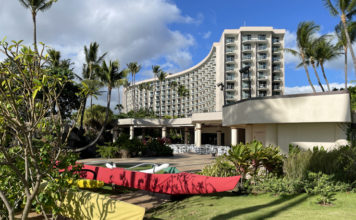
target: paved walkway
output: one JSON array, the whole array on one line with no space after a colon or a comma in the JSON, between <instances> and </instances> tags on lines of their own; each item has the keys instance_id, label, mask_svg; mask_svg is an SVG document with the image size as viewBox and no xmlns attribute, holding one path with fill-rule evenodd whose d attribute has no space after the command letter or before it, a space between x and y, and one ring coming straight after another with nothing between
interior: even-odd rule
<instances>
[{"instance_id":1,"label":"paved walkway","mask_svg":"<svg viewBox=\"0 0 356 220\"><path fill-rule=\"evenodd\" d=\"M184 154L176 154L172 157L153 157L131 158L117 158L109 159L99 158L95 158L79 160L79 162L108 162L123 163L127 164L132 163L132 164L143 163L147 162L160 164L164 163L168 163L172 166L176 167L179 171L189 172L198 171L205 167L206 165L211 164L214 159L211 155L202 155L191 153L186 153Z\"/></svg>"}]
</instances>

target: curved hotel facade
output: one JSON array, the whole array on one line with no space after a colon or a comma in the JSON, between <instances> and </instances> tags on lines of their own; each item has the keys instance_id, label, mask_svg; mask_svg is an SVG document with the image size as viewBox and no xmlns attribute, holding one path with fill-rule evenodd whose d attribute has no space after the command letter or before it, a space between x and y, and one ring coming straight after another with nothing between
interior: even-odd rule
<instances>
[{"instance_id":1,"label":"curved hotel facade","mask_svg":"<svg viewBox=\"0 0 356 220\"><path fill-rule=\"evenodd\" d=\"M247 99L251 97L260 97L276 95L282 95L284 91L284 59L282 50L284 43L284 38L285 30L281 29L274 29L271 27L242 27L239 29L233 29L224 31L219 42L214 43L207 57L194 67L168 76L167 76L160 89L160 82L156 79L152 79L139 82L125 90L125 94L123 98L124 111L128 111L133 110L133 96L135 93L136 109L145 108L151 109L158 114L160 104L161 106L162 115L181 115L190 116L194 113L222 111L222 106L243 99ZM176 90L168 85L174 81L188 89L189 93L188 97L183 97L181 102ZM140 89L140 84L150 84L151 90ZM249 73L240 73L239 69L250 66ZM224 92L216 85L220 83L224 84Z\"/></svg>"},{"instance_id":2,"label":"curved hotel facade","mask_svg":"<svg viewBox=\"0 0 356 220\"><path fill-rule=\"evenodd\" d=\"M146 128L161 128L162 137L167 137L169 128L179 128L184 129L184 143L199 147L204 144L221 145L235 145L240 142L248 142L256 139L267 145L281 146L282 152L288 152L288 144L294 144L304 148L311 148L315 146L323 146L329 148L347 143L346 127L352 123L350 96L347 91L291 95L284 95L285 78L283 49L285 30L268 27L242 27L238 29L224 30L219 42L214 43L207 57L198 64L184 71L167 76L164 82L160 82L156 79L151 79L139 82L125 89L122 103L126 112L134 109L133 100L135 94L136 109L144 108L151 109L158 115L161 107L162 115L181 116L175 119L119 119L118 126L129 128L131 139L135 136L144 136ZM179 97L176 88L170 88L170 82L176 82L188 89L189 95L185 97ZM150 85L151 89L147 90L142 88L142 84Z\"/></svg>"}]
</instances>

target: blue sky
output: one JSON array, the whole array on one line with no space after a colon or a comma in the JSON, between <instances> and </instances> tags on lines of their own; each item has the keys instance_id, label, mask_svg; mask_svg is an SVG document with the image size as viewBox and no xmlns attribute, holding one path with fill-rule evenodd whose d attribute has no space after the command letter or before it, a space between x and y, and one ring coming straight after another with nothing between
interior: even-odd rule
<instances>
[{"instance_id":1,"label":"blue sky","mask_svg":"<svg viewBox=\"0 0 356 220\"><path fill-rule=\"evenodd\" d=\"M236 29L243 25L250 26L270 26L277 28L286 29L286 47L295 47L295 34L299 21L313 21L321 27L320 34L331 34L340 18L330 16L328 11L323 5L322 0L178 0L74 0L58 0L49 11L39 13L37 17L37 31L38 41L44 42L47 46L61 51L62 57L73 61L76 73L80 75L84 59L83 47L95 41L100 45L100 53L108 52L107 60L120 60L121 68L125 68L127 63L136 61L144 66L135 79L141 80L153 77L151 66L158 64L166 71L172 73L178 72L199 63L209 52L213 43L219 40L224 29ZM5 37L9 40L24 40L24 44L32 44L32 26L31 13L14 0L0 0L0 40ZM311 92L303 69L295 69L298 60L289 54L285 54L285 79L286 93L294 93ZM343 56L326 64L326 73L333 87L341 87L344 81L343 64ZM349 80L356 80L349 55ZM105 95L98 99L98 103L105 103ZM113 107L118 97L114 92L113 101ZM315 77L311 74L313 83L317 84Z\"/></svg>"}]
</instances>

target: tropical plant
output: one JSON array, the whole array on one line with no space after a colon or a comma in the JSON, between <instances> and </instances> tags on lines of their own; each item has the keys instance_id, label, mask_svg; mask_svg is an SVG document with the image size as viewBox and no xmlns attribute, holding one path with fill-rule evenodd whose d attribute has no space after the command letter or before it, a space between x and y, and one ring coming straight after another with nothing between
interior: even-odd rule
<instances>
[{"instance_id":1,"label":"tropical plant","mask_svg":"<svg viewBox=\"0 0 356 220\"><path fill-rule=\"evenodd\" d=\"M341 21L345 35L346 41L347 41L347 45L350 51L353 61L355 73L356 75L356 57L354 53L354 51L352 47L352 42L348 29L347 21L352 18L356 11L356 0L334 0L334 5L331 0L324 0L322 1L326 4L325 5L329 10L331 15L334 16L340 16Z\"/></svg>"},{"instance_id":2,"label":"tropical plant","mask_svg":"<svg viewBox=\"0 0 356 220\"><path fill-rule=\"evenodd\" d=\"M4 218L4 210L6 210L7 218L14 219L15 207L21 215L21 219L27 219L31 207L35 206L37 211L42 212L46 220L48 214L56 215L60 209L64 191L68 185L65 179L71 175L66 171L60 175L59 170L74 164L76 157L65 150L71 132L75 125L75 119L64 119L60 113L61 109L58 99L65 85L69 80L65 75L49 74L50 69L46 67L46 63L51 62L48 56L39 54L28 47L21 45L22 41L16 42L10 45L2 40L0 52L7 57L7 61L0 63L0 131L1 135L0 146L0 219ZM47 186L41 189L41 185L47 181ZM52 110L54 104L57 112Z\"/></svg>"},{"instance_id":3,"label":"tropical plant","mask_svg":"<svg viewBox=\"0 0 356 220\"><path fill-rule=\"evenodd\" d=\"M298 24L297 33L297 40L296 38L297 43L298 51L290 48L285 48L284 50L294 55L294 56L298 56L301 60L305 70L307 77L309 83L314 93L316 92L316 91L311 81L307 65L307 58L306 49L311 47L310 46L311 42L312 44L313 35L321 28L313 22L302 22Z\"/></svg>"},{"instance_id":4,"label":"tropical plant","mask_svg":"<svg viewBox=\"0 0 356 220\"><path fill-rule=\"evenodd\" d=\"M180 105L178 115L179 117L183 116L181 115L182 103L182 99L183 97L187 97L189 94L189 90L184 87L186 86L182 85L179 85L177 91L180 102L179 107Z\"/></svg>"},{"instance_id":5,"label":"tropical plant","mask_svg":"<svg viewBox=\"0 0 356 220\"><path fill-rule=\"evenodd\" d=\"M173 100L174 94L173 96L173 91L177 88L178 84L176 81L172 81L169 83L169 87L171 91L171 105L172 115L174 118L174 112L175 112L173 108Z\"/></svg>"},{"instance_id":6,"label":"tropical plant","mask_svg":"<svg viewBox=\"0 0 356 220\"><path fill-rule=\"evenodd\" d=\"M162 95L162 82L164 82L166 78L167 75L168 74L163 71L160 71L159 76L158 74L158 79L160 83L160 94L159 98L160 96L159 104L160 102L159 107L159 118L161 118L162 107L162 103L161 99Z\"/></svg>"},{"instance_id":7,"label":"tropical plant","mask_svg":"<svg viewBox=\"0 0 356 220\"><path fill-rule=\"evenodd\" d=\"M347 58L348 60L348 45L346 37L342 24L338 24L335 28L335 32L338 40L337 45L338 47L342 47L344 51L344 62L345 82L345 89L347 89L348 85L347 86L348 76L348 66L347 68L348 63ZM352 22L350 21L348 22L347 23L347 28L349 36L351 43L354 43L356 39L356 22Z\"/></svg>"},{"instance_id":8,"label":"tropical plant","mask_svg":"<svg viewBox=\"0 0 356 220\"><path fill-rule=\"evenodd\" d=\"M118 70L120 66L118 61L111 61L107 64L104 60L102 63L101 70L102 71L98 72L98 76L103 84L108 88L107 97L107 104L104 123L96 138L89 144L83 147L75 149L74 152L79 152L84 150L92 146L94 146L99 139L103 133L107 124L109 116L110 107L111 99L111 93L113 88L117 85L117 81L121 80L124 76L125 74L125 70L121 71Z\"/></svg>"},{"instance_id":9,"label":"tropical plant","mask_svg":"<svg viewBox=\"0 0 356 220\"><path fill-rule=\"evenodd\" d=\"M37 41L37 27L36 20L37 14L39 11L43 11L42 12L47 10L51 7L53 3L57 1L58 0L19 0L20 3L26 8L30 9L31 11L32 18L33 24L33 30L34 48L35 50L38 54Z\"/></svg>"},{"instance_id":10,"label":"tropical plant","mask_svg":"<svg viewBox=\"0 0 356 220\"><path fill-rule=\"evenodd\" d=\"M135 112L137 108L136 107L136 101L135 90L136 92L135 83L135 77L137 73L141 70L141 65L138 65L137 62L131 62L128 64L127 65L128 70L131 74L131 85L133 89L133 100L132 98L133 104L133 109Z\"/></svg>"},{"instance_id":11,"label":"tropical plant","mask_svg":"<svg viewBox=\"0 0 356 220\"><path fill-rule=\"evenodd\" d=\"M204 167L202 170L201 174L205 176L220 177L225 177L234 176L238 175L236 171L235 166L223 156L220 156L216 158L213 164L210 164Z\"/></svg>"},{"instance_id":12,"label":"tropical plant","mask_svg":"<svg viewBox=\"0 0 356 220\"><path fill-rule=\"evenodd\" d=\"M161 71L161 69L159 65L154 65L153 64L152 69L154 76L155 79L156 77L158 81L158 76ZM157 85L158 84L154 85L153 91L154 97L154 101L156 101L156 95Z\"/></svg>"},{"instance_id":13,"label":"tropical plant","mask_svg":"<svg viewBox=\"0 0 356 220\"><path fill-rule=\"evenodd\" d=\"M121 108L118 108L119 112L119 114L120 114L123 107L121 103L121 98L120 100L121 94L120 88L125 85L127 84L127 78L126 78L128 74L128 69L124 69L123 72L123 78L117 81L116 86L118 90L118 105L116 106L121 106Z\"/></svg>"}]
</instances>

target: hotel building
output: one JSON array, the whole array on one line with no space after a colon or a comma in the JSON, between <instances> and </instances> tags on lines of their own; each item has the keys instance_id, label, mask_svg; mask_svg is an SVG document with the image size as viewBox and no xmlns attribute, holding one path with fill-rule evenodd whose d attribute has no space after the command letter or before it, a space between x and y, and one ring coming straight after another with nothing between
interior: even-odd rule
<instances>
[{"instance_id":1,"label":"hotel building","mask_svg":"<svg viewBox=\"0 0 356 220\"><path fill-rule=\"evenodd\" d=\"M162 115L181 115L190 116L194 113L221 111L224 104L229 104L244 99L267 96L280 95L284 94L284 59L282 50L284 43L284 38L285 30L281 29L274 29L271 27L242 27L239 29L233 29L224 31L219 42L214 43L207 57L198 64L193 67L178 73L168 75L160 88L160 82L156 79L152 79L139 82L134 85L127 88L123 99L124 111L128 112L133 109L133 95L135 94L136 109L144 108L151 109L157 114L159 114L159 106L161 105ZM185 97L179 97L176 89L169 86L172 81L184 86L189 91L189 95ZM150 84L151 90L140 89L140 84ZM250 67L248 72L242 73L238 70L248 66ZM225 88L218 87L217 84L222 84Z\"/></svg>"},{"instance_id":2,"label":"hotel building","mask_svg":"<svg viewBox=\"0 0 356 220\"><path fill-rule=\"evenodd\" d=\"M144 134L146 129L160 129L163 137L167 137L169 128L179 128L184 130L184 144L192 144L197 147L206 144L224 146L236 145L237 143L258 140L267 145L280 146L282 152L287 153L289 144L294 144L306 149L316 146L322 146L329 148L347 144L346 128L356 121L356 115L351 113L350 94L346 91L291 95L284 95L285 76L283 47L285 30L268 27L242 27L238 29L224 30L219 42L214 43L207 57L195 66L181 72L167 76L165 81L160 83L157 79L153 79L142 81L124 90L123 103L124 111L128 112L133 109L133 94L135 94L136 109L144 108L151 109L158 115L161 105L162 115L179 115L181 118L169 119L144 119L131 118L118 120L119 127L128 129L131 138ZM168 85L174 81L183 86L190 92L187 97L179 97L176 90ZM151 86L150 90L140 89L140 85L145 83Z\"/></svg>"}]
</instances>

